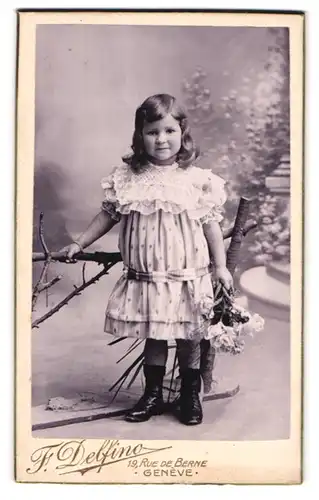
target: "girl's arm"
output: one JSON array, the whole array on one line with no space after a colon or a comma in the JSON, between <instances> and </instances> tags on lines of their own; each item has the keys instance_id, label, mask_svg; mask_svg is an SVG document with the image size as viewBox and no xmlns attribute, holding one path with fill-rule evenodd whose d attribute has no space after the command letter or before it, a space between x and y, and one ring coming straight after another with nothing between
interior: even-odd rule
<instances>
[{"instance_id":1,"label":"girl's arm","mask_svg":"<svg viewBox=\"0 0 319 500\"><path fill-rule=\"evenodd\" d=\"M97 240L111 230L113 226L117 223L106 211L102 210L97 214L89 225L87 229L78 237L76 241L64 249L67 253L68 258L72 259L73 255L91 244Z\"/></svg>"},{"instance_id":2,"label":"girl's arm","mask_svg":"<svg viewBox=\"0 0 319 500\"><path fill-rule=\"evenodd\" d=\"M216 270L216 279L218 279L224 284L227 289L231 288L233 285L233 280L231 275L226 266L226 255L222 232L219 223L215 221L210 221L209 223L203 224L203 228L205 237L207 241L208 246L211 258L213 258L215 264Z\"/></svg>"}]
</instances>

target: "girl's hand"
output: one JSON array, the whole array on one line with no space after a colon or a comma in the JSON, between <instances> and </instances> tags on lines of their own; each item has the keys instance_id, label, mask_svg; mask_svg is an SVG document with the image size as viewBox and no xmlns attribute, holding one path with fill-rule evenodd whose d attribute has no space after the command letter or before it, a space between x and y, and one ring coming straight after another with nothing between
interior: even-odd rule
<instances>
[{"instance_id":1,"label":"girl's hand","mask_svg":"<svg viewBox=\"0 0 319 500\"><path fill-rule=\"evenodd\" d=\"M65 253L67 258L66 262L69 263L74 263L78 262L73 257L74 255L82 251L81 250L81 249L79 245L80 244L74 243L71 244L61 249L62 250L60 251Z\"/></svg>"},{"instance_id":2,"label":"girl's hand","mask_svg":"<svg viewBox=\"0 0 319 500\"><path fill-rule=\"evenodd\" d=\"M226 267L226 266L222 267L217 267L215 272L215 276L216 280L218 280L224 285L227 290L232 290L233 288L233 280L232 276Z\"/></svg>"}]
</instances>

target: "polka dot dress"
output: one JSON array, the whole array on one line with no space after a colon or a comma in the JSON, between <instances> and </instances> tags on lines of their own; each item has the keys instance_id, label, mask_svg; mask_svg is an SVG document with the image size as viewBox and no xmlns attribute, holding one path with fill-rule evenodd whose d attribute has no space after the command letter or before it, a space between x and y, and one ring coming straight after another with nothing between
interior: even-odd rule
<instances>
[{"instance_id":1,"label":"polka dot dress","mask_svg":"<svg viewBox=\"0 0 319 500\"><path fill-rule=\"evenodd\" d=\"M208 273L193 280L181 281L151 282L129 279L124 273L113 289L106 309L105 332L122 337L149 338L164 340L183 339L194 338L194 334L202 326L202 319L198 309L198 303L202 294L213 295L211 275ZM208 267L210 262L208 246L204 234L201 218L191 218L187 209L176 213L159 208L146 214L135 209L119 215L119 246L124 266L139 272L169 271ZM113 183L109 181L113 206L108 200L103 206L116 217L120 211L115 211ZM210 208L212 219L214 214Z\"/></svg>"}]
</instances>

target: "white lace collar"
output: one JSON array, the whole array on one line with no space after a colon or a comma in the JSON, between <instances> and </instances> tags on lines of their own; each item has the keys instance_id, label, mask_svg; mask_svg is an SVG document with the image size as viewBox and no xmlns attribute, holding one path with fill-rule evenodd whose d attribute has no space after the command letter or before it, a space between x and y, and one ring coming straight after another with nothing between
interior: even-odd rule
<instances>
[{"instance_id":1,"label":"white lace collar","mask_svg":"<svg viewBox=\"0 0 319 500\"><path fill-rule=\"evenodd\" d=\"M179 213L186 210L192 217L197 218L205 214L214 207L220 207L225 201L224 181L210 171L193 166L186 169L179 168L179 164L175 163L165 166L150 164L138 173L133 171L128 165L123 165L115 169L111 175L101 181L106 200L115 204L117 211L123 214L128 213L132 210L148 214L160 209L174 213Z\"/></svg>"},{"instance_id":2,"label":"white lace collar","mask_svg":"<svg viewBox=\"0 0 319 500\"><path fill-rule=\"evenodd\" d=\"M179 166L177 162L173 162L172 164L165 165L161 165L154 163L150 162L149 161L145 167L145 170L156 170L156 171L160 170L171 171L175 170L180 167Z\"/></svg>"}]
</instances>

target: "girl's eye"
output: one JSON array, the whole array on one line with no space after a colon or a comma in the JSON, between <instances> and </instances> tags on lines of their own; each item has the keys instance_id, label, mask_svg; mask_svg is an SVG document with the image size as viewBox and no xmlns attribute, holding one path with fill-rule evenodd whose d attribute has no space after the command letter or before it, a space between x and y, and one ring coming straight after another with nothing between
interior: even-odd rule
<instances>
[{"instance_id":1,"label":"girl's eye","mask_svg":"<svg viewBox=\"0 0 319 500\"><path fill-rule=\"evenodd\" d=\"M160 135L158 134L161 133L156 130L149 130L147 133L147 135L153 136ZM173 128L169 128L165 130L165 133L170 134L172 134L176 132L177 131Z\"/></svg>"}]
</instances>

